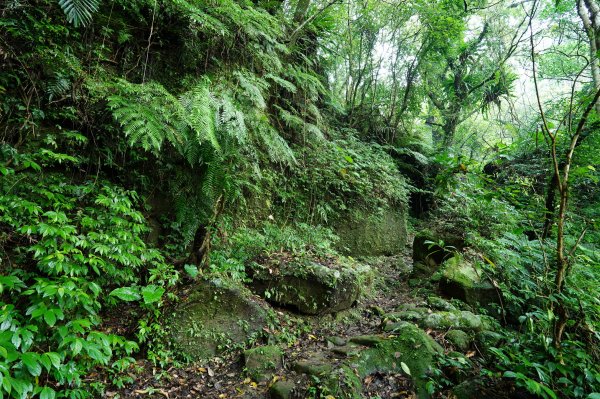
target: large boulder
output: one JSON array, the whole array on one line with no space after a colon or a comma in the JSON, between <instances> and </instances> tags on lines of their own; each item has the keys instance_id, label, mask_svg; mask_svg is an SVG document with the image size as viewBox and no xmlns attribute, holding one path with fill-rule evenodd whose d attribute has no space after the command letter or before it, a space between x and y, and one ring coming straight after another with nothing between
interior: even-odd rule
<instances>
[{"instance_id":1,"label":"large boulder","mask_svg":"<svg viewBox=\"0 0 600 399\"><path fill-rule=\"evenodd\" d=\"M338 243L338 248L340 252L354 256L367 256L394 255L402 252L406 243L407 238L406 215L404 209L387 209L378 214L367 214L361 211L350 212L342 221L337 223L334 229L340 239Z\"/></svg>"},{"instance_id":2,"label":"large boulder","mask_svg":"<svg viewBox=\"0 0 600 399\"><path fill-rule=\"evenodd\" d=\"M486 306L490 304L499 302L498 291L488 280L483 277L482 272L478 270L477 265L464 259L463 257L457 255L444 262L443 267L443 273L439 285L441 292L450 297L458 299L472 306Z\"/></svg>"},{"instance_id":3,"label":"large boulder","mask_svg":"<svg viewBox=\"0 0 600 399\"><path fill-rule=\"evenodd\" d=\"M242 344L254 335L258 335L267 323L267 313L260 300L244 287L218 280L199 282L174 310L169 326L171 342L179 352L194 360L206 359L217 354L224 348L233 344Z\"/></svg>"},{"instance_id":4,"label":"large boulder","mask_svg":"<svg viewBox=\"0 0 600 399\"><path fill-rule=\"evenodd\" d=\"M251 288L268 301L278 305L292 308L303 314L315 315L336 312L350 308L359 297L363 289L371 284L372 274L370 267L354 262L334 263L327 265L308 260L293 260L274 265L253 268Z\"/></svg>"}]
</instances>

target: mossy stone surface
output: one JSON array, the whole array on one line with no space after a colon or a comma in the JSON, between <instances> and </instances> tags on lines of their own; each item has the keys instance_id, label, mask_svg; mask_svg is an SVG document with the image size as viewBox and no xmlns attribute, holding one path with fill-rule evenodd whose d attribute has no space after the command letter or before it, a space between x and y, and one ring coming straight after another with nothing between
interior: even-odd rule
<instances>
[{"instance_id":1,"label":"mossy stone surface","mask_svg":"<svg viewBox=\"0 0 600 399\"><path fill-rule=\"evenodd\" d=\"M252 289L268 301L279 305L291 307L301 313L311 315L317 315L342 311L351 307L365 289L371 285L373 277L372 271L369 266L353 262L329 266L310 261L293 261L278 266L276 273L258 268L253 273Z\"/></svg>"},{"instance_id":2,"label":"mossy stone surface","mask_svg":"<svg viewBox=\"0 0 600 399\"><path fill-rule=\"evenodd\" d=\"M254 381L259 382L269 381L277 371L283 367L283 351L277 346L271 345L253 348L245 351L244 356L245 366L247 375Z\"/></svg>"},{"instance_id":3,"label":"mossy stone surface","mask_svg":"<svg viewBox=\"0 0 600 399\"><path fill-rule=\"evenodd\" d=\"M295 388L295 384L290 381L277 381L269 388L268 395L268 399L291 399Z\"/></svg>"},{"instance_id":4,"label":"mossy stone surface","mask_svg":"<svg viewBox=\"0 0 600 399\"><path fill-rule=\"evenodd\" d=\"M416 388L418 398L427 398L428 394L425 386L427 381L426 375L430 370L435 360L436 355L443 353L443 348L424 331L411 324L407 323L395 330L396 337L387 339L376 346L360 353L356 359L350 361L350 365L355 364L359 376L363 378L376 372L403 372L401 363L405 363L408 367Z\"/></svg>"},{"instance_id":5,"label":"mossy stone surface","mask_svg":"<svg viewBox=\"0 0 600 399\"><path fill-rule=\"evenodd\" d=\"M340 239L337 246L340 252L354 256L368 256L393 255L401 253L407 241L406 212L403 208L391 209L384 209L380 214L369 214L363 211L351 211L333 228Z\"/></svg>"},{"instance_id":6,"label":"mossy stone surface","mask_svg":"<svg viewBox=\"0 0 600 399\"><path fill-rule=\"evenodd\" d=\"M168 323L169 337L176 350L193 360L200 360L209 358L219 353L224 346L232 344L241 344L247 341L253 334L258 334L267 323L267 313L258 299L253 296L245 287L215 279L210 281L199 281L189 294L173 311L173 315Z\"/></svg>"},{"instance_id":7,"label":"mossy stone surface","mask_svg":"<svg viewBox=\"0 0 600 399\"><path fill-rule=\"evenodd\" d=\"M361 336L356 336L351 338L349 342L361 345L368 346L372 347L380 344L386 340L385 336L379 335L359 335Z\"/></svg>"},{"instance_id":8,"label":"mossy stone surface","mask_svg":"<svg viewBox=\"0 0 600 399\"><path fill-rule=\"evenodd\" d=\"M453 311L457 310L456 306L442 298L435 296L430 296L426 299L430 307L435 310L449 311Z\"/></svg>"},{"instance_id":9,"label":"mossy stone surface","mask_svg":"<svg viewBox=\"0 0 600 399\"><path fill-rule=\"evenodd\" d=\"M481 317L469 311L455 311L451 312L443 311L441 312L434 312L427 315L420 324L424 327L439 330L443 330L452 328L467 331L483 331L484 325Z\"/></svg>"},{"instance_id":10,"label":"mossy stone surface","mask_svg":"<svg viewBox=\"0 0 600 399\"><path fill-rule=\"evenodd\" d=\"M449 297L458 299L470 305L475 306L479 305L484 306L500 301L499 300L497 291L488 280L483 279L481 274L476 265L464 259L460 256L455 256L443 263L443 273L439 283L440 290Z\"/></svg>"},{"instance_id":11,"label":"mossy stone surface","mask_svg":"<svg viewBox=\"0 0 600 399\"><path fill-rule=\"evenodd\" d=\"M464 351L468 350L472 341L470 337L466 332L459 330L451 330L446 333L445 337L457 350Z\"/></svg>"}]
</instances>

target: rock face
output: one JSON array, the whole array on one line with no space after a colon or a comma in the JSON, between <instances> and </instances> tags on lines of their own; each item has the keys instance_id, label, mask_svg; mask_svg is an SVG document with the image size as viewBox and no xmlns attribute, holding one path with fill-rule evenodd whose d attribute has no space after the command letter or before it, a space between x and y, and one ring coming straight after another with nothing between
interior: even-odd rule
<instances>
[{"instance_id":1,"label":"rock face","mask_svg":"<svg viewBox=\"0 0 600 399\"><path fill-rule=\"evenodd\" d=\"M292 262L270 268L256 269L253 274L252 289L268 301L276 304L293 308L302 314L315 315L336 312L350 308L358 298L365 286L371 285L371 271L368 266L355 264L326 266L312 261L292 261Z\"/></svg>"},{"instance_id":2,"label":"rock face","mask_svg":"<svg viewBox=\"0 0 600 399\"><path fill-rule=\"evenodd\" d=\"M283 351L277 346L271 345L249 349L244 352L244 357L246 372L247 374L253 381L260 382L268 381L272 378L273 374L283 367Z\"/></svg>"},{"instance_id":3,"label":"rock face","mask_svg":"<svg viewBox=\"0 0 600 399\"><path fill-rule=\"evenodd\" d=\"M400 253L406 244L407 237L406 220L405 211L400 209L386 209L379 215L368 215L363 212L355 212L345 220L333 227L336 233L340 238L338 245L340 252L355 256L367 256L392 255Z\"/></svg>"},{"instance_id":4,"label":"rock face","mask_svg":"<svg viewBox=\"0 0 600 399\"><path fill-rule=\"evenodd\" d=\"M226 284L219 280L199 282L197 286L190 292L189 296L178 305L169 324L170 336L173 345L182 353L194 360L206 359L218 353L224 345L245 343L253 334L258 334L267 323L267 313L256 298L244 287Z\"/></svg>"},{"instance_id":5,"label":"rock face","mask_svg":"<svg viewBox=\"0 0 600 399\"><path fill-rule=\"evenodd\" d=\"M444 269L442 277L439 282L440 290L447 296L458 299L470 305L478 305L485 306L499 301L497 290L486 280L482 279L482 275L478 271L475 265L459 256L455 256L445 261L443 267Z\"/></svg>"}]
</instances>

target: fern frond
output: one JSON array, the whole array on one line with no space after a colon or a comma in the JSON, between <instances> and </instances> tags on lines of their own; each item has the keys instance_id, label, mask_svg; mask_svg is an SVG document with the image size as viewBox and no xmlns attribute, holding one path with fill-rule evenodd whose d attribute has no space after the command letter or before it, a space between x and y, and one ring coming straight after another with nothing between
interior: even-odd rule
<instances>
[{"instance_id":1,"label":"fern frond","mask_svg":"<svg viewBox=\"0 0 600 399\"><path fill-rule=\"evenodd\" d=\"M59 4L66 16L68 22L73 24L76 27L89 25L88 24L92 21L93 15L98 9L99 5L99 0L59 0Z\"/></svg>"},{"instance_id":2,"label":"fern frond","mask_svg":"<svg viewBox=\"0 0 600 399\"><path fill-rule=\"evenodd\" d=\"M269 86L268 82L255 76L251 76L248 72L235 71L234 74L243 90L243 95L249 99L255 106L261 109L266 109L266 102L263 95L263 90L266 90Z\"/></svg>"},{"instance_id":3,"label":"fern frond","mask_svg":"<svg viewBox=\"0 0 600 399\"><path fill-rule=\"evenodd\" d=\"M215 130L216 122L214 106L215 102L211 95L207 84L202 83L180 97L180 101L184 112L181 116L187 123L193 132L195 140L200 144L208 140L217 151L221 150L217 139Z\"/></svg>"}]
</instances>

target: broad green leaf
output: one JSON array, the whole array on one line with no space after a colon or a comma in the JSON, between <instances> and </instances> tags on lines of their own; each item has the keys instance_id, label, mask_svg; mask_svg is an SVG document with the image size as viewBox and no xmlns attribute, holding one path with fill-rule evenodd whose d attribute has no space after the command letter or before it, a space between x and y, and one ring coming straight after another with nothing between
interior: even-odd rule
<instances>
[{"instance_id":1,"label":"broad green leaf","mask_svg":"<svg viewBox=\"0 0 600 399\"><path fill-rule=\"evenodd\" d=\"M47 387L44 387L40 393L40 399L54 399L56 395L55 391L51 388Z\"/></svg>"},{"instance_id":2,"label":"broad green leaf","mask_svg":"<svg viewBox=\"0 0 600 399\"><path fill-rule=\"evenodd\" d=\"M114 296L125 301L136 301L140 299L141 298L138 291L137 287L123 287L113 290L110 294L110 296Z\"/></svg>"},{"instance_id":3,"label":"broad green leaf","mask_svg":"<svg viewBox=\"0 0 600 399\"><path fill-rule=\"evenodd\" d=\"M165 291L165 289L161 287L159 287L155 285L150 285L143 288L142 289L142 294L144 301L145 304L150 304L156 302L160 300Z\"/></svg>"},{"instance_id":4,"label":"broad green leaf","mask_svg":"<svg viewBox=\"0 0 600 399\"><path fill-rule=\"evenodd\" d=\"M192 265L186 264L184 267L185 270L191 278L196 278L199 272L198 268L196 265Z\"/></svg>"},{"instance_id":5,"label":"broad green leaf","mask_svg":"<svg viewBox=\"0 0 600 399\"><path fill-rule=\"evenodd\" d=\"M23 363L27 368L31 375L36 376L36 377L40 375L42 371L42 367L38 360L39 354L28 352L23 354L21 359Z\"/></svg>"},{"instance_id":6,"label":"broad green leaf","mask_svg":"<svg viewBox=\"0 0 600 399\"><path fill-rule=\"evenodd\" d=\"M400 363L402 369L406 374L411 375L411 372L409 367L403 362Z\"/></svg>"}]
</instances>

